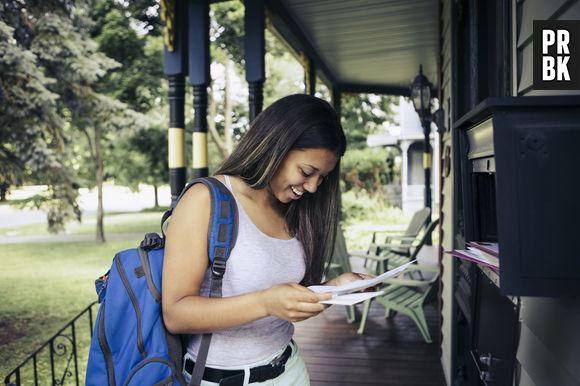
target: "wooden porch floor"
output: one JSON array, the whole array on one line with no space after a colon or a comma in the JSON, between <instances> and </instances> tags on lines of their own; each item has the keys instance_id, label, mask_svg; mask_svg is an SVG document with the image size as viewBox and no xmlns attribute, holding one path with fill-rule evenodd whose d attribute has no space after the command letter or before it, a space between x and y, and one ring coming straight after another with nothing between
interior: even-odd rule
<instances>
[{"instance_id":1,"label":"wooden porch floor","mask_svg":"<svg viewBox=\"0 0 580 386\"><path fill-rule=\"evenodd\" d=\"M373 303L364 336L359 336L356 332L359 326L358 321L363 304L357 306L357 322L349 325L346 321L346 314L343 306L334 305L315 318L296 324L295 339L298 344L309 371L312 386L384 385L389 386L446 386L440 361L438 341L439 333L438 321L439 315L436 303L426 307L425 312L431 336L434 343L428 344L423 341L421 334L415 324L406 315L397 315L391 319L384 318L384 308ZM437 264L437 248L433 246L424 246L419 253L418 259L421 264ZM354 272L365 272L361 259L350 259Z\"/></svg>"},{"instance_id":2,"label":"wooden porch floor","mask_svg":"<svg viewBox=\"0 0 580 386\"><path fill-rule=\"evenodd\" d=\"M351 324L347 323L343 306L334 305L315 318L296 324L295 340L298 344L309 371L312 386L380 385L399 386L444 386L445 382L439 358L438 335L438 314L436 305L430 305L425 309L431 335L434 343L428 344L424 342L418 329L410 319L403 315L397 315L391 320L384 318L384 308L373 304L364 336L357 335L358 322ZM362 311L362 303L356 306Z\"/></svg>"}]
</instances>

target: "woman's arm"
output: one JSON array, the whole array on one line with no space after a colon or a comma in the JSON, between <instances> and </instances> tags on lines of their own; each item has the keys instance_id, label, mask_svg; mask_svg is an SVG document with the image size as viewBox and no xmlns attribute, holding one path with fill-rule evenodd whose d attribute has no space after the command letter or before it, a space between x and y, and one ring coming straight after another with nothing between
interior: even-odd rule
<instances>
[{"instance_id":1,"label":"woman's arm","mask_svg":"<svg viewBox=\"0 0 580 386\"><path fill-rule=\"evenodd\" d=\"M209 190L201 183L191 188L181 199L172 215L166 239L162 291L162 306L164 322L171 333L198 333L211 332L241 325L271 315L293 322L300 321L316 315L326 308L318 301L330 299L330 294L316 294L297 284L285 284L277 285L265 290L227 298L208 298L198 294L208 266L207 239L211 200Z\"/></svg>"}]
</instances>

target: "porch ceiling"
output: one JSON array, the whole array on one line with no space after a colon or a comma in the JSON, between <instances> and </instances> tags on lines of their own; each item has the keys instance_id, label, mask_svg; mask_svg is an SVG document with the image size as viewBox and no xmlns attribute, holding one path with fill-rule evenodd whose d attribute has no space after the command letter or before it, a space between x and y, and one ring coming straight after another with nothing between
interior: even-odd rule
<instances>
[{"instance_id":1,"label":"porch ceiling","mask_svg":"<svg viewBox=\"0 0 580 386\"><path fill-rule=\"evenodd\" d=\"M294 48L305 53L314 59L325 81L338 85L342 91L373 92L406 95L410 84L418 73L419 65L422 64L424 73L437 89L437 68L439 25L439 2L434 0L274 0L269 2L274 26Z\"/></svg>"}]
</instances>

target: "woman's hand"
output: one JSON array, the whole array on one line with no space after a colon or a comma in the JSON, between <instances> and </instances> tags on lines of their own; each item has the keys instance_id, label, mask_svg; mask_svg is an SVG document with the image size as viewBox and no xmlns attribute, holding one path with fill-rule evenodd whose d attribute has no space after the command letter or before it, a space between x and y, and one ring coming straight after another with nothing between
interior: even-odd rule
<instances>
[{"instance_id":1,"label":"woman's hand","mask_svg":"<svg viewBox=\"0 0 580 386\"><path fill-rule=\"evenodd\" d=\"M262 292L264 306L267 314L291 322L298 322L317 315L326 309L325 305L319 302L333 298L330 293L315 293L303 286L291 283L293 284L283 284L274 286Z\"/></svg>"},{"instance_id":2,"label":"woman's hand","mask_svg":"<svg viewBox=\"0 0 580 386\"><path fill-rule=\"evenodd\" d=\"M359 273L351 272L347 272L339 276L328 281L323 285L336 286L340 286L354 281L371 279L375 277L370 275Z\"/></svg>"}]
</instances>

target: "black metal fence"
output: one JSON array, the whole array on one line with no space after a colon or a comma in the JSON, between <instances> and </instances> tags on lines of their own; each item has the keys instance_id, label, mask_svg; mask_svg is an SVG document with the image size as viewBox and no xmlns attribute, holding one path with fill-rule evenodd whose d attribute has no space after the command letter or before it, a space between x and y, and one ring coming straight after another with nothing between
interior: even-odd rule
<instances>
[{"instance_id":1,"label":"black metal fence","mask_svg":"<svg viewBox=\"0 0 580 386\"><path fill-rule=\"evenodd\" d=\"M4 382L6 386L23 385L77 385L84 384L84 376L90 343L93 332L93 324L94 318L93 313L96 308L97 302L93 302L67 324L5 377Z\"/></svg>"}]
</instances>

